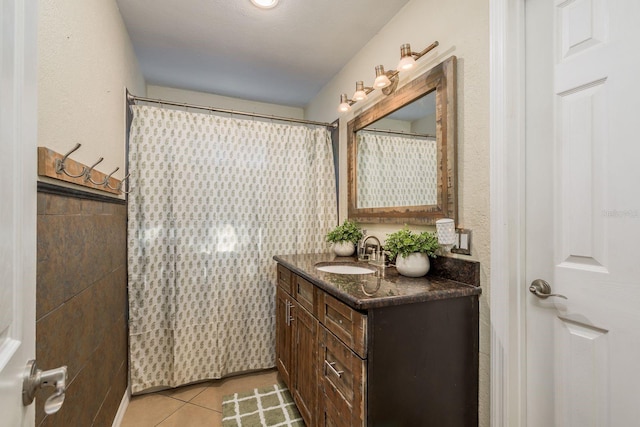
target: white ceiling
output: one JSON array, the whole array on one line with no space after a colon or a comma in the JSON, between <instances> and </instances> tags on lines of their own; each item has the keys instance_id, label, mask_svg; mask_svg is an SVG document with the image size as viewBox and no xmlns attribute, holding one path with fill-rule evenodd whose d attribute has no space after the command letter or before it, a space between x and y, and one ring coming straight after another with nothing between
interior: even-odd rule
<instances>
[{"instance_id":1,"label":"white ceiling","mask_svg":"<svg viewBox=\"0 0 640 427\"><path fill-rule=\"evenodd\" d=\"M273 9L263 10L257 8L248 0L117 0L123 18L147 83L218 94L238 98L301 107L309 103L325 84L409 1L407 0L283 0Z\"/></svg>"}]
</instances>

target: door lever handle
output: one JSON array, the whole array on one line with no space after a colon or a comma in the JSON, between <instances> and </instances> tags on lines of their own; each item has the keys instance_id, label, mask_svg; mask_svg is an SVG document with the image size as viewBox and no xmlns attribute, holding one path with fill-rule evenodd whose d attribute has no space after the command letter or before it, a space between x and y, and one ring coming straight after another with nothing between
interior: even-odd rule
<instances>
[{"instance_id":1,"label":"door lever handle","mask_svg":"<svg viewBox=\"0 0 640 427\"><path fill-rule=\"evenodd\" d=\"M27 365L23 380L23 389L22 393L23 401L23 405L27 406L33 402L37 389L49 386L55 388L55 392L45 401L44 410L46 414L54 414L61 408L64 402L65 396L67 377L67 367L63 366L58 368L45 371L37 368L35 360L30 360Z\"/></svg>"},{"instance_id":2,"label":"door lever handle","mask_svg":"<svg viewBox=\"0 0 640 427\"><path fill-rule=\"evenodd\" d=\"M539 298L544 299L551 297L557 297L565 299L569 299L565 296L560 294L551 294L551 287L549 283L542 279L534 279L529 287L529 291Z\"/></svg>"}]
</instances>

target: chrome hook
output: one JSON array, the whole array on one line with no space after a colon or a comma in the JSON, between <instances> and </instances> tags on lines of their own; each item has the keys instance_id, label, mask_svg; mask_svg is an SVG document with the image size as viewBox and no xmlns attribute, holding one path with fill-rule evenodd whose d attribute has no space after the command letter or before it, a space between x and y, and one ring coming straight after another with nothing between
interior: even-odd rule
<instances>
[{"instance_id":1,"label":"chrome hook","mask_svg":"<svg viewBox=\"0 0 640 427\"><path fill-rule=\"evenodd\" d=\"M97 183L91 179L91 173L94 168L105 159L102 157L100 157L98 161L91 166L86 172L85 177L85 181L90 181L92 184L97 185L103 185L103 183Z\"/></svg>"},{"instance_id":2,"label":"chrome hook","mask_svg":"<svg viewBox=\"0 0 640 427\"><path fill-rule=\"evenodd\" d=\"M124 191L123 189L125 181L129 178L131 174L129 172L121 181L118 186L114 188L109 185L108 180L107 181L106 186L111 189L117 191L119 191L124 194L128 194L132 191Z\"/></svg>"},{"instance_id":3,"label":"chrome hook","mask_svg":"<svg viewBox=\"0 0 640 427\"><path fill-rule=\"evenodd\" d=\"M119 167L115 167L117 168L107 176L106 177L103 181L99 183L92 180L90 174L88 176L88 180L93 184L97 186L108 186L108 183L112 175L119 170Z\"/></svg>"},{"instance_id":4,"label":"chrome hook","mask_svg":"<svg viewBox=\"0 0 640 427\"><path fill-rule=\"evenodd\" d=\"M56 173L63 173L72 178L78 178L84 176L87 172L84 166L81 173L77 175L73 175L67 172L65 168L65 163L67 159L72 153L76 151L81 147L81 143L77 143L74 148L64 155L63 159L57 159L55 163L55 167Z\"/></svg>"},{"instance_id":5,"label":"chrome hook","mask_svg":"<svg viewBox=\"0 0 640 427\"><path fill-rule=\"evenodd\" d=\"M109 174L105 179L105 181L100 185L108 186L108 184L113 174L119 170L119 167L115 167L117 168Z\"/></svg>"}]
</instances>

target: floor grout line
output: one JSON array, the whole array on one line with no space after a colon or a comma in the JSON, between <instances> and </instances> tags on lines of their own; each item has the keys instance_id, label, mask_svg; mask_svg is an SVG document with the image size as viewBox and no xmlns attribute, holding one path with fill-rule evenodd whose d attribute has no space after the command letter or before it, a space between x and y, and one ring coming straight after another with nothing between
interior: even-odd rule
<instances>
[{"instance_id":1,"label":"floor grout line","mask_svg":"<svg viewBox=\"0 0 640 427\"><path fill-rule=\"evenodd\" d=\"M190 402L188 402L192 405L205 409L215 412L217 412L221 414L222 412L221 410L219 411L215 409L210 408L196 403Z\"/></svg>"},{"instance_id":2,"label":"floor grout line","mask_svg":"<svg viewBox=\"0 0 640 427\"><path fill-rule=\"evenodd\" d=\"M183 402L181 401L183 404L174 411L168 415L157 424L156 425L155 427L157 427L159 426L170 417L184 407L187 403L188 402ZM176 398L175 400L177 400Z\"/></svg>"}]
</instances>

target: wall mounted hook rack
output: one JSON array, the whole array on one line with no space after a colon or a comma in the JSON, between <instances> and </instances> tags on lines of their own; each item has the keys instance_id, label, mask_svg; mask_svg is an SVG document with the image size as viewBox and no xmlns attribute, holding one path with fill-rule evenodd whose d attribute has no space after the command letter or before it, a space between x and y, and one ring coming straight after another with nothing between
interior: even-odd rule
<instances>
[{"instance_id":1,"label":"wall mounted hook rack","mask_svg":"<svg viewBox=\"0 0 640 427\"><path fill-rule=\"evenodd\" d=\"M91 166L87 166L70 158L71 154L80 149L81 144L77 143L71 150L64 155L58 153L46 147L38 147L38 175L47 177L118 195L128 193L122 190L123 186L122 184L126 177L122 181L115 178L112 175L119 170L119 167L108 175L94 168L105 159L101 157Z\"/></svg>"}]
</instances>

